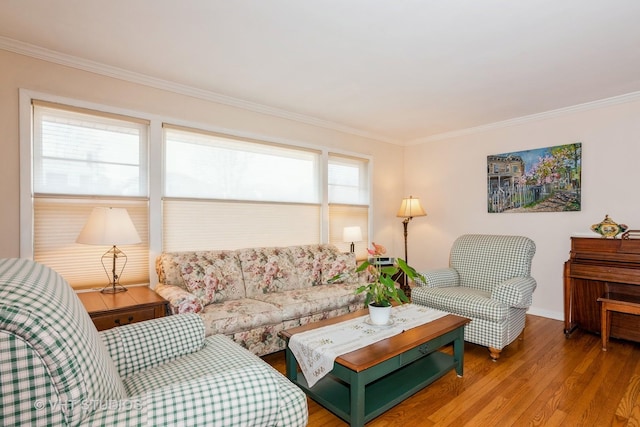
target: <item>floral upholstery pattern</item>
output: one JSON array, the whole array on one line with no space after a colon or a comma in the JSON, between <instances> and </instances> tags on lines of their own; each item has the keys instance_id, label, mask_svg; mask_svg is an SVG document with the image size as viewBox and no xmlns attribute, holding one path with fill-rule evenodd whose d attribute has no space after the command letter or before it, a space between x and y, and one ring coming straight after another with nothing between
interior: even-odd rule
<instances>
[{"instance_id":1,"label":"floral upholstery pattern","mask_svg":"<svg viewBox=\"0 0 640 427\"><path fill-rule=\"evenodd\" d=\"M275 306L259 300L246 298L241 300L233 300L205 306L202 315L205 325L205 335L220 334L232 335L237 332L251 329L268 325L278 324L282 322L282 312Z\"/></svg>"},{"instance_id":2,"label":"floral upholstery pattern","mask_svg":"<svg viewBox=\"0 0 640 427\"><path fill-rule=\"evenodd\" d=\"M352 270L356 267L355 256L350 253L341 253L331 249L333 247L325 246L322 252L321 268L322 272L322 284L327 284L330 279L335 276ZM341 282L354 284L355 283L361 283L359 276L352 274L344 278Z\"/></svg>"},{"instance_id":3,"label":"floral upholstery pattern","mask_svg":"<svg viewBox=\"0 0 640 427\"><path fill-rule=\"evenodd\" d=\"M198 313L204 321L206 336L223 333L258 356L285 349L284 342L277 334L286 327L292 327L354 311L363 307L364 294L355 295L355 289L363 282L364 274L349 276L340 283L328 283L329 279L356 266L355 256L350 253L342 253L333 245L316 244L285 247L240 249L235 251L210 251L162 253L155 262L161 282L155 291L168 300L173 313Z\"/></svg>"},{"instance_id":4,"label":"floral upholstery pattern","mask_svg":"<svg viewBox=\"0 0 640 427\"><path fill-rule=\"evenodd\" d=\"M199 298L182 288L178 286L159 283L154 290L170 302L170 307L173 314L198 313L202 311L204 307L204 305Z\"/></svg>"},{"instance_id":5,"label":"floral upholstery pattern","mask_svg":"<svg viewBox=\"0 0 640 427\"><path fill-rule=\"evenodd\" d=\"M250 248L238 251L238 256L241 263L245 286L246 295L253 298L257 295L300 288L300 285L297 274L291 251L286 248Z\"/></svg>"},{"instance_id":6,"label":"floral upholstery pattern","mask_svg":"<svg viewBox=\"0 0 640 427\"><path fill-rule=\"evenodd\" d=\"M239 260L233 251L213 251L200 253L180 264L180 269L186 288L205 304L238 299L245 297L245 292Z\"/></svg>"},{"instance_id":7,"label":"floral upholstery pattern","mask_svg":"<svg viewBox=\"0 0 640 427\"><path fill-rule=\"evenodd\" d=\"M320 313L333 310L341 307L360 302L361 308L364 295L356 295L355 292L357 285L339 283L334 285L320 286L267 294L257 297L261 300L274 305L281 310L283 320L289 320L302 317L312 313Z\"/></svg>"},{"instance_id":8,"label":"floral upholstery pattern","mask_svg":"<svg viewBox=\"0 0 640 427\"><path fill-rule=\"evenodd\" d=\"M311 285L313 286L321 284L322 276L322 258L323 256L322 245L306 245L304 246L295 246L289 248L292 255L294 266L297 272L299 280L303 287Z\"/></svg>"}]
</instances>

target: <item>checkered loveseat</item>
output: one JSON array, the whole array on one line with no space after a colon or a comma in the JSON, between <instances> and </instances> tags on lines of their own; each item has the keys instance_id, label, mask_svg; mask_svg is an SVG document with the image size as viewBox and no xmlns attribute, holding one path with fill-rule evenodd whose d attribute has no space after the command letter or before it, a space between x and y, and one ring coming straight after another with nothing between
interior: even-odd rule
<instances>
[{"instance_id":1,"label":"checkered loveseat","mask_svg":"<svg viewBox=\"0 0 640 427\"><path fill-rule=\"evenodd\" d=\"M8 426L184 426L306 426L308 418L305 394L261 359L221 334L204 338L204 326L200 317L193 314L177 315L98 332L76 295L62 277L47 267L24 259L0 259L0 424Z\"/></svg>"},{"instance_id":2,"label":"checkered loveseat","mask_svg":"<svg viewBox=\"0 0 640 427\"><path fill-rule=\"evenodd\" d=\"M335 246L318 244L286 247L251 248L235 250L224 250L162 253L156 260L156 268L160 282L154 290L169 301L173 313L197 312L205 322L205 335L224 334L257 355L263 355L285 349L285 342L278 335L282 330L347 313L364 307L364 294L355 295L355 291L360 284L359 276L350 276L341 283L328 283L329 278L356 268L355 254L340 252Z\"/></svg>"},{"instance_id":3,"label":"checkered loveseat","mask_svg":"<svg viewBox=\"0 0 640 427\"><path fill-rule=\"evenodd\" d=\"M532 295L536 287L536 281L531 276L531 264L536 248L533 240L522 236L486 235L469 234L459 237L451 247L449 268L423 272L426 282L417 281L411 293L413 302L466 317L472 320L465 328L464 337L466 341L488 347L492 358L496 361L502 349L516 339L524 329L526 312L532 303Z\"/></svg>"}]
</instances>

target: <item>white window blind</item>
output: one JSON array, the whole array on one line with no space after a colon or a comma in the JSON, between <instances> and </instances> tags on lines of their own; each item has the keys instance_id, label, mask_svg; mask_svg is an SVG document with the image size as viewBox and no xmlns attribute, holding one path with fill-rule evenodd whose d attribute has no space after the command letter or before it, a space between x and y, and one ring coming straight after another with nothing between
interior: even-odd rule
<instances>
[{"instance_id":1,"label":"white window blind","mask_svg":"<svg viewBox=\"0 0 640 427\"><path fill-rule=\"evenodd\" d=\"M163 251L230 249L263 246L283 246L320 243L320 211L319 169L320 153L314 150L285 146L165 125L164 129L165 149L165 191L163 203Z\"/></svg>"},{"instance_id":2,"label":"white window blind","mask_svg":"<svg viewBox=\"0 0 640 427\"><path fill-rule=\"evenodd\" d=\"M320 205L313 205L215 201L201 200L164 200L163 205L163 251L170 251L236 249L247 247L274 246L289 246L303 244L320 243Z\"/></svg>"},{"instance_id":3,"label":"white window blind","mask_svg":"<svg viewBox=\"0 0 640 427\"><path fill-rule=\"evenodd\" d=\"M307 203L319 203L319 153L315 151L239 139L232 137L165 126L165 196L170 197Z\"/></svg>"},{"instance_id":4,"label":"white window blind","mask_svg":"<svg viewBox=\"0 0 640 427\"><path fill-rule=\"evenodd\" d=\"M363 259L367 257L367 249L369 237L368 234L368 206L355 206L332 204L329 207L329 242L341 250L347 253L350 249L350 242L343 242L343 231L344 227L360 226L363 240L360 242L355 242L355 251L357 259Z\"/></svg>"},{"instance_id":5,"label":"white window blind","mask_svg":"<svg viewBox=\"0 0 640 427\"><path fill-rule=\"evenodd\" d=\"M75 241L91 212L94 206L126 207L143 244L118 246L127 256L127 263L119 283L123 285L149 283L148 232L148 210L146 201L127 201L113 200L108 202L104 200L98 203L94 200L51 198L38 198L34 199L34 260L49 266L59 273L76 289L101 288L109 284L109 280L101 262L101 257L111 247L79 244Z\"/></svg>"},{"instance_id":6,"label":"white window blind","mask_svg":"<svg viewBox=\"0 0 640 427\"><path fill-rule=\"evenodd\" d=\"M51 267L58 272L76 289L102 287L110 283L100 260L109 247L75 244L76 238L95 206L126 207L142 241L141 244L121 247L127 256L127 263L120 281L123 285L149 282L147 174L147 140L148 124L138 119L47 103L33 101L33 151L32 155L33 187L33 237L34 259Z\"/></svg>"},{"instance_id":7,"label":"white window blind","mask_svg":"<svg viewBox=\"0 0 640 427\"><path fill-rule=\"evenodd\" d=\"M330 153L328 163L329 233L329 242L344 251L348 251L351 243L343 241L343 231L344 227L359 226L361 230L363 241L355 242L355 251L357 259L363 259L367 257L369 219L369 163L367 159L345 156Z\"/></svg>"}]
</instances>

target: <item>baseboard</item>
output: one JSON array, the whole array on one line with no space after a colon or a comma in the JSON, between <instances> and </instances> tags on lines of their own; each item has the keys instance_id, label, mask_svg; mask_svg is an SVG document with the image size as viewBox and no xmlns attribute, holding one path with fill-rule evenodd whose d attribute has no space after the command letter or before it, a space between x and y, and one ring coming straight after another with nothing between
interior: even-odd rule
<instances>
[{"instance_id":1,"label":"baseboard","mask_svg":"<svg viewBox=\"0 0 640 427\"><path fill-rule=\"evenodd\" d=\"M553 311L534 307L530 307L527 313L530 314L557 320L564 321L564 313L562 312Z\"/></svg>"}]
</instances>

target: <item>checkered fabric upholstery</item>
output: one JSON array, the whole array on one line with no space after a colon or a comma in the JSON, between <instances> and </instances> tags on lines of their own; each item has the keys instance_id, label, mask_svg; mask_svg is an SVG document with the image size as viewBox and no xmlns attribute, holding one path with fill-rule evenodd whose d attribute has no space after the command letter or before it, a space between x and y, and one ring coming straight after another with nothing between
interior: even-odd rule
<instances>
[{"instance_id":1,"label":"checkered fabric upholstery","mask_svg":"<svg viewBox=\"0 0 640 427\"><path fill-rule=\"evenodd\" d=\"M195 314L176 315L133 324L118 328L113 328L99 333L117 368L120 375L123 379L151 367L159 365L168 361L200 350L204 344L204 326L200 318Z\"/></svg>"},{"instance_id":2,"label":"checkered fabric upholstery","mask_svg":"<svg viewBox=\"0 0 640 427\"><path fill-rule=\"evenodd\" d=\"M411 295L413 302L470 318L472 320L465 328L465 340L481 345L500 350L517 338L524 328L526 311L531 304L536 282L531 276L531 263L536 249L535 244L531 239L521 236L489 235L470 234L461 236L454 242L450 254L450 264L449 268L423 272L426 281L417 281Z\"/></svg>"},{"instance_id":3,"label":"checkered fabric upholstery","mask_svg":"<svg viewBox=\"0 0 640 427\"><path fill-rule=\"evenodd\" d=\"M1 259L0 264L0 329L3 339L0 348L0 388L1 392L0 419L4 425L78 425L90 413L90 409L79 403L83 401L117 401L126 398L126 392L117 371L92 322L76 295L62 277L45 266L23 259Z\"/></svg>"},{"instance_id":4,"label":"checkered fabric upholstery","mask_svg":"<svg viewBox=\"0 0 640 427\"><path fill-rule=\"evenodd\" d=\"M60 276L48 268L28 260L0 259L0 424L48 426L105 425L131 426L152 425L252 426L305 426L308 418L306 398L303 392L258 357L223 336L204 337L204 326L199 316L186 314L129 325L98 333L76 295Z\"/></svg>"}]
</instances>

